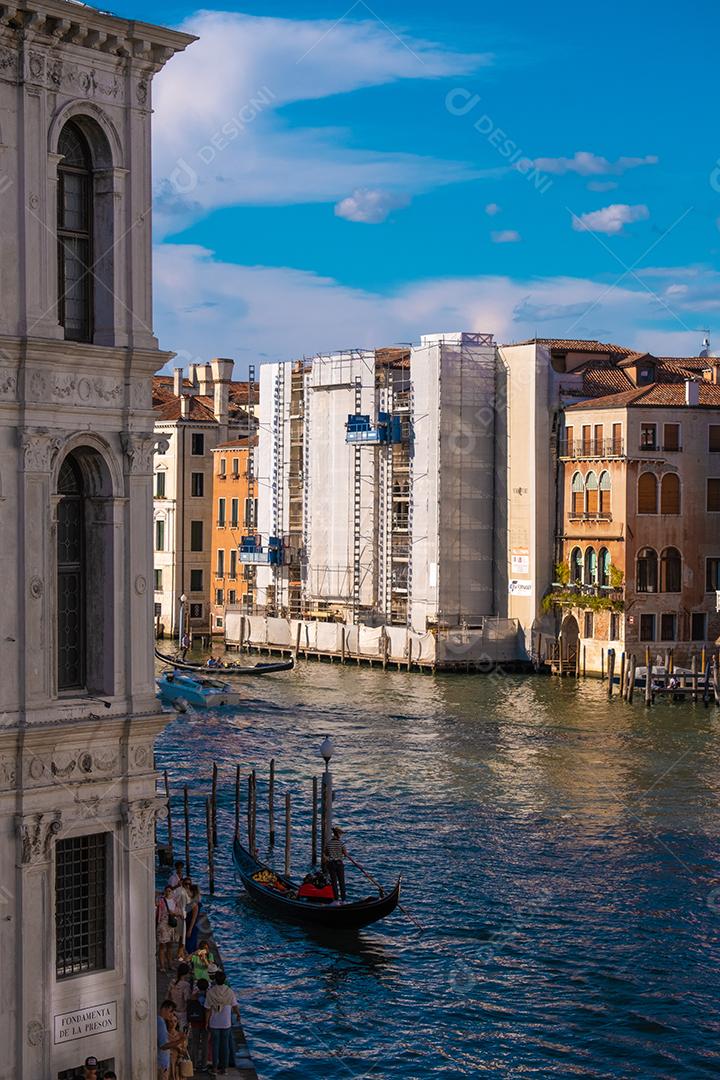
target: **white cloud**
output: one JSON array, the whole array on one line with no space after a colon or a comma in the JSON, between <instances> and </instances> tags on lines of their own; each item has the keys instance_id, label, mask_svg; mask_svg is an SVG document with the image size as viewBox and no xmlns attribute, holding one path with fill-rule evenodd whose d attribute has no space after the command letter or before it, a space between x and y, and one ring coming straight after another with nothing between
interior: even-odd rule
<instances>
[{"instance_id":1,"label":"white cloud","mask_svg":"<svg viewBox=\"0 0 720 1080\"><path fill-rule=\"evenodd\" d=\"M414 193L477 175L468 164L412 154L350 147L347 130L330 127L292 127L284 110L290 105L408 79L430 79L469 73L490 62L488 55L455 53L428 42L399 38L377 21L294 20L205 11L187 20L181 29L198 35L200 39L157 76L154 85L154 174L156 178L156 228L159 233L174 232L216 208L240 204L273 205L337 200L358 188Z\"/></svg>"},{"instance_id":2,"label":"white cloud","mask_svg":"<svg viewBox=\"0 0 720 1080\"><path fill-rule=\"evenodd\" d=\"M606 192L615 189L620 185L615 181L592 181L587 184L587 189L594 192Z\"/></svg>"},{"instance_id":3,"label":"white cloud","mask_svg":"<svg viewBox=\"0 0 720 1080\"><path fill-rule=\"evenodd\" d=\"M182 346L184 356L207 358L216 355L234 356L242 372L248 363L266 359L288 359L324 350L418 340L420 333L460 328L494 333L499 342L542 336L599 338L662 355L691 355L698 352L697 319L690 313L695 302L700 306L720 296L720 274L706 269L654 271L645 288L631 279L609 290L608 283L579 278L514 279L496 275L424 280L404 285L387 294L349 287L333 279L286 267L241 266L216 260L211 252L196 246L164 244L157 249L155 287L158 332L163 347ZM689 294L664 295L654 284L674 284L691 282ZM282 318L278 318L278 297L282 297Z\"/></svg>"},{"instance_id":4,"label":"white cloud","mask_svg":"<svg viewBox=\"0 0 720 1080\"><path fill-rule=\"evenodd\" d=\"M573 228L577 231L591 231L613 235L621 233L625 225L634 222L647 219L649 215L648 208L644 205L614 204L596 211L589 212L579 216L573 214L572 223Z\"/></svg>"},{"instance_id":5,"label":"white cloud","mask_svg":"<svg viewBox=\"0 0 720 1080\"><path fill-rule=\"evenodd\" d=\"M391 211L407 205L410 198L406 195L374 189L356 189L352 194L339 202L335 207L335 215L350 221L368 224L378 224L384 222Z\"/></svg>"},{"instance_id":6,"label":"white cloud","mask_svg":"<svg viewBox=\"0 0 720 1080\"><path fill-rule=\"evenodd\" d=\"M519 242L521 238L519 231L507 229L509 230L491 231L491 238L493 243L510 243Z\"/></svg>"},{"instance_id":7,"label":"white cloud","mask_svg":"<svg viewBox=\"0 0 720 1080\"><path fill-rule=\"evenodd\" d=\"M551 158L538 158L533 161L535 168L544 172L560 175L572 172L582 176L595 175L619 175L627 171L641 166L658 164L659 158L654 155L647 155L643 157L620 157L613 163L606 158L586 151L575 152L572 158L565 157Z\"/></svg>"},{"instance_id":8,"label":"white cloud","mask_svg":"<svg viewBox=\"0 0 720 1080\"><path fill-rule=\"evenodd\" d=\"M489 216L494 216L501 211L501 207L496 203L490 203L485 206L485 213Z\"/></svg>"}]
</instances>

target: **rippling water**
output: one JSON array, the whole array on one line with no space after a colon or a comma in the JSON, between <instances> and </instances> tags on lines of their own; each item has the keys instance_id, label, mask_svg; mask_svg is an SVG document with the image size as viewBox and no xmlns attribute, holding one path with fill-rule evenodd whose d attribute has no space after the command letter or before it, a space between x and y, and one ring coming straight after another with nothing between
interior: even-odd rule
<instances>
[{"instance_id":1,"label":"rippling water","mask_svg":"<svg viewBox=\"0 0 720 1080\"><path fill-rule=\"evenodd\" d=\"M720 770L717 711L698 705L630 706L606 699L606 684L504 676L433 677L301 663L294 673L243 682L247 705L228 715L185 715L172 722L158 742L158 765L168 768L176 791L187 782L192 794L194 874L204 881L204 805L213 759L221 769L217 893L207 904L234 987L246 991L240 999L246 1033L261 1077L303 1078L564 1077L697 1077L720 1074L718 987L720 884L717 876ZM310 776L322 770L316 749L326 733L334 735L335 820L345 826L348 849L386 883L403 873L405 905L426 928L423 934L400 913L339 945L259 914L237 885L231 861L235 763L259 769L258 831L261 850L265 843L264 782L270 757L277 758L277 790L293 795L293 869L302 872L309 857ZM349 881L361 896L368 884L350 867ZM277 866L282 866L282 823L278 822Z\"/></svg>"}]
</instances>

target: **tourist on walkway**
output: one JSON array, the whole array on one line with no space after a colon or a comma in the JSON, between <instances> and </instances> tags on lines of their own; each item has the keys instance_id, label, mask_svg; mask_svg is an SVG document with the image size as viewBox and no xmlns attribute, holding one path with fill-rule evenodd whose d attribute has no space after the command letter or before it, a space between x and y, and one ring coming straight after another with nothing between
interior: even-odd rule
<instances>
[{"instance_id":1,"label":"tourist on walkway","mask_svg":"<svg viewBox=\"0 0 720 1080\"><path fill-rule=\"evenodd\" d=\"M232 1014L234 1011L239 1021L240 1017L237 999L233 991L226 983L225 972L217 971L214 977L214 984L207 992L205 1000L206 1016L212 1042L213 1072L224 1076L230 1059L231 1043Z\"/></svg>"},{"instance_id":2,"label":"tourist on walkway","mask_svg":"<svg viewBox=\"0 0 720 1080\"><path fill-rule=\"evenodd\" d=\"M204 939L190 958L190 962L195 980L203 978L209 981L210 974L216 971L217 967L208 941Z\"/></svg>"},{"instance_id":3,"label":"tourist on walkway","mask_svg":"<svg viewBox=\"0 0 720 1080\"><path fill-rule=\"evenodd\" d=\"M187 1004L187 1013L189 1025L189 1052L195 1068L198 1072L205 1072L207 1065L208 1033L205 1007L206 995L209 986L208 979L200 978L197 982L196 986Z\"/></svg>"},{"instance_id":4,"label":"tourist on walkway","mask_svg":"<svg viewBox=\"0 0 720 1080\"><path fill-rule=\"evenodd\" d=\"M157 1020L157 1055L158 1059L157 1080L169 1080L169 1073L171 1061L171 1050L179 1045L184 1036L177 1034L171 1038L167 1024L173 1019L174 1007L172 1000L166 1000L161 1004Z\"/></svg>"},{"instance_id":5,"label":"tourist on walkway","mask_svg":"<svg viewBox=\"0 0 720 1080\"><path fill-rule=\"evenodd\" d=\"M186 1056L187 1048L187 1035L181 1030L178 1018L174 1008L167 1022L169 1036L169 1040L179 1040L170 1048L170 1064L168 1076L168 1080L180 1080L179 1068L178 1065L180 1059Z\"/></svg>"},{"instance_id":6,"label":"tourist on walkway","mask_svg":"<svg viewBox=\"0 0 720 1080\"><path fill-rule=\"evenodd\" d=\"M347 855L346 847L341 839L342 829L335 825L332 830L332 835L326 843L324 853L330 875L335 900L341 899L346 901L345 871L344 859Z\"/></svg>"},{"instance_id":7,"label":"tourist on walkway","mask_svg":"<svg viewBox=\"0 0 720 1080\"><path fill-rule=\"evenodd\" d=\"M170 968L172 944L177 940L178 922L178 914L172 888L168 885L164 890L163 894L156 903L156 927L158 947L158 965L161 972L168 973Z\"/></svg>"},{"instance_id":8,"label":"tourist on walkway","mask_svg":"<svg viewBox=\"0 0 720 1080\"><path fill-rule=\"evenodd\" d=\"M183 962L178 965L176 976L168 988L168 997L173 1001L180 1030L186 1031L188 1022L187 1015L187 1004L192 992L190 977L190 968L187 963Z\"/></svg>"},{"instance_id":9,"label":"tourist on walkway","mask_svg":"<svg viewBox=\"0 0 720 1080\"><path fill-rule=\"evenodd\" d=\"M190 879L186 879L184 885L189 894L190 899L186 911L186 933L185 950L187 955L194 953L197 948L199 929L198 920L201 907L201 895L199 887L191 882Z\"/></svg>"},{"instance_id":10,"label":"tourist on walkway","mask_svg":"<svg viewBox=\"0 0 720 1080\"><path fill-rule=\"evenodd\" d=\"M184 873L184 864L181 860L174 863L174 869L170 875L167 883L173 890L177 888L183 879Z\"/></svg>"},{"instance_id":11,"label":"tourist on walkway","mask_svg":"<svg viewBox=\"0 0 720 1080\"><path fill-rule=\"evenodd\" d=\"M185 946L186 930L186 911L191 898L189 888L186 887L185 881L190 879L183 879L178 884L173 891L173 897L176 906L178 917L177 936L178 946L177 959L187 959L187 954Z\"/></svg>"}]
</instances>

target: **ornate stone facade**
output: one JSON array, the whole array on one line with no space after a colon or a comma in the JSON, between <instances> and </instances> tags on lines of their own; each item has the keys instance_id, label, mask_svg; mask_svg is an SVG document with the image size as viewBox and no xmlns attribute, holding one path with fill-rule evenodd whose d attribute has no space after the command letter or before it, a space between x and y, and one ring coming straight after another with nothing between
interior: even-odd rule
<instances>
[{"instance_id":1,"label":"ornate stone facade","mask_svg":"<svg viewBox=\"0 0 720 1080\"><path fill-rule=\"evenodd\" d=\"M161 807L155 796L152 741L165 724L155 699L152 628L151 465L154 444L150 378L171 357L159 351L152 330L149 214L151 86L153 76L170 56L193 41L187 35L118 18L67 0L0 6L0 401L0 582L0 905L0 949L8 1006L0 1010L1 1077L50 1080L79 1067L90 1053L113 1061L117 1075L144 1079L155 1075L156 1037L147 1002L155 1001L152 852L154 824ZM92 237L109 256L88 261L103 288L93 290L87 335L81 343L66 338L58 268L57 199L63 173L62 135L70 121L88 145ZM69 860L74 887L82 886L90 847L104 868L112 911L106 919L104 956L84 956L82 970L55 967L73 951L63 941L82 941L77 923L83 905L62 904L64 860ZM55 1041L56 1017L110 1001L116 1006L117 1027L67 1041Z\"/></svg>"}]
</instances>

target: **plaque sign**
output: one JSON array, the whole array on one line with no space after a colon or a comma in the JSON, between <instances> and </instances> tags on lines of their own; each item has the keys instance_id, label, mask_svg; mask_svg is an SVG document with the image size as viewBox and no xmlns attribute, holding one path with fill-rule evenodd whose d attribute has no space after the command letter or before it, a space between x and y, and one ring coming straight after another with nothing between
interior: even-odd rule
<instances>
[{"instance_id":1,"label":"plaque sign","mask_svg":"<svg viewBox=\"0 0 720 1080\"><path fill-rule=\"evenodd\" d=\"M117 1001L111 1002L72 1011L54 1016L54 1041L56 1045L118 1029L117 1028Z\"/></svg>"}]
</instances>

